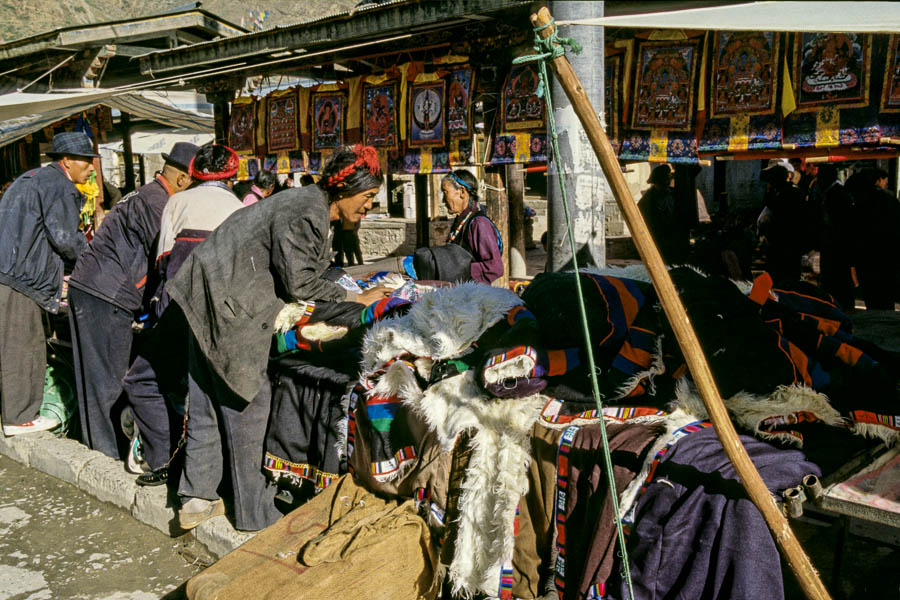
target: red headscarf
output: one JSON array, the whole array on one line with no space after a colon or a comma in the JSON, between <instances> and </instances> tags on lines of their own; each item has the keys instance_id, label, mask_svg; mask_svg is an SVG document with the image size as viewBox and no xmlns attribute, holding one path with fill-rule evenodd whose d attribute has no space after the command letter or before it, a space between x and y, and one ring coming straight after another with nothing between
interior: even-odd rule
<instances>
[{"instance_id":1,"label":"red headscarf","mask_svg":"<svg viewBox=\"0 0 900 600\"><path fill-rule=\"evenodd\" d=\"M239 158L236 152L232 149L223 145L219 146L228 151L229 156L223 171L217 172L211 172L207 170L199 171L195 170L194 164L196 159L196 155L191 161L189 166L188 173L192 178L203 181L222 180L228 179L234 176L238 170L239 162Z\"/></svg>"}]
</instances>

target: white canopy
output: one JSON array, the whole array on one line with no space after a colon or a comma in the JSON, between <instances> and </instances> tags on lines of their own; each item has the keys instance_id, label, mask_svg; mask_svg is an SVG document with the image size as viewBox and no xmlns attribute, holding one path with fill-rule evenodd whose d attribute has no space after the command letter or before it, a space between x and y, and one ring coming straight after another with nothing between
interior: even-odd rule
<instances>
[{"instance_id":1,"label":"white canopy","mask_svg":"<svg viewBox=\"0 0 900 600\"><path fill-rule=\"evenodd\" d=\"M5 145L72 115L77 114L100 103L142 119L152 120L168 126L203 132L212 132L214 128L214 117L180 105L177 99L169 93L156 91L140 91L121 93L97 90L88 92L74 92L38 94L14 93L0 96L0 146Z\"/></svg>"},{"instance_id":2,"label":"white canopy","mask_svg":"<svg viewBox=\"0 0 900 600\"><path fill-rule=\"evenodd\" d=\"M585 25L650 29L685 29L759 31L849 32L891 33L900 31L900 2L824 2L762 1L750 3L607 17L570 21L557 21L558 25Z\"/></svg>"},{"instance_id":3,"label":"white canopy","mask_svg":"<svg viewBox=\"0 0 900 600\"><path fill-rule=\"evenodd\" d=\"M131 137L132 153L137 154L157 154L170 151L174 144L178 142L189 142L201 146L213 140L215 134L209 133L202 133L185 129L144 131L132 133ZM117 152L124 152L123 143L119 142L100 144L101 149Z\"/></svg>"}]
</instances>

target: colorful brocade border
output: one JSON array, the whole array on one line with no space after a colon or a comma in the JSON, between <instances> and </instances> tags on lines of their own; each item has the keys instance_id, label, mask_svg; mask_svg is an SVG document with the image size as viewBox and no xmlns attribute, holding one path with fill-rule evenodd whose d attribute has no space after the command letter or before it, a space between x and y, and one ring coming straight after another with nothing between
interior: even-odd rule
<instances>
[{"instance_id":1,"label":"colorful brocade border","mask_svg":"<svg viewBox=\"0 0 900 600\"><path fill-rule=\"evenodd\" d=\"M326 488L334 481L339 478L339 474L328 473L306 463L294 463L275 456L267 452L265 456L264 468L276 474L291 474L303 479L313 482L316 488L321 490Z\"/></svg>"}]
</instances>

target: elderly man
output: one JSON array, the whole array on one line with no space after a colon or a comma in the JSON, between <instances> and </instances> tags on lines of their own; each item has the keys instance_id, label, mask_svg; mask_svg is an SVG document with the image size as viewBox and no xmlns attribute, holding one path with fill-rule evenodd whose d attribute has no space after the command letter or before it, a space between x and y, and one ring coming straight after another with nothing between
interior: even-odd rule
<instances>
[{"instance_id":1,"label":"elderly man","mask_svg":"<svg viewBox=\"0 0 900 600\"><path fill-rule=\"evenodd\" d=\"M41 311L58 312L61 294L64 262L74 263L86 246L86 239L78 229L80 211L85 199L74 185L87 182L93 170L92 158L96 157L91 140L83 133L68 132L55 135L49 155L55 161L44 167L29 171L20 176L0 199L0 401L3 434L9 436L51 429L59 424L56 420L38 416L42 400L46 366L46 343Z\"/></svg>"},{"instance_id":2,"label":"elderly man","mask_svg":"<svg viewBox=\"0 0 900 600\"><path fill-rule=\"evenodd\" d=\"M189 143L179 142L174 145L170 154L162 154L165 164L154 180L125 197L109 212L88 247L79 259L71 275L69 297L76 380L83 441L90 447L114 458L120 457L111 411L122 393L122 380L128 369L132 343L132 325L135 314L145 303L145 290L154 291L156 286L147 286L149 267L155 260L162 213L171 196L188 188L193 180L186 172L199 147Z\"/></svg>"}]
</instances>

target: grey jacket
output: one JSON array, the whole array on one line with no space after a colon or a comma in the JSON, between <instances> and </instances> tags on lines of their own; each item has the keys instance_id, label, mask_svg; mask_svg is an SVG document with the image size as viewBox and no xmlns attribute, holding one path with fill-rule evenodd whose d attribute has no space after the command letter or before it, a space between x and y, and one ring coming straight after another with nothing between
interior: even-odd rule
<instances>
[{"instance_id":1,"label":"grey jacket","mask_svg":"<svg viewBox=\"0 0 900 600\"><path fill-rule=\"evenodd\" d=\"M193 251L176 276L166 284L169 295L182 308L196 340L213 369L232 390L247 402L251 402L265 381L274 320L285 302L301 300L337 301L346 298L344 288L322 277L330 264L331 244L327 196L317 185L283 191L265 200L235 212Z\"/></svg>"},{"instance_id":2,"label":"grey jacket","mask_svg":"<svg viewBox=\"0 0 900 600\"><path fill-rule=\"evenodd\" d=\"M43 309L54 313L58 312L63 275L63 260L73 264L87 245L86 237L78 230L80 212L84 198L60 166L54 162L45 167L26 172L17 179L0 200L0 284L10 287L30 298Z\"/></svg>"}]
</instances>

